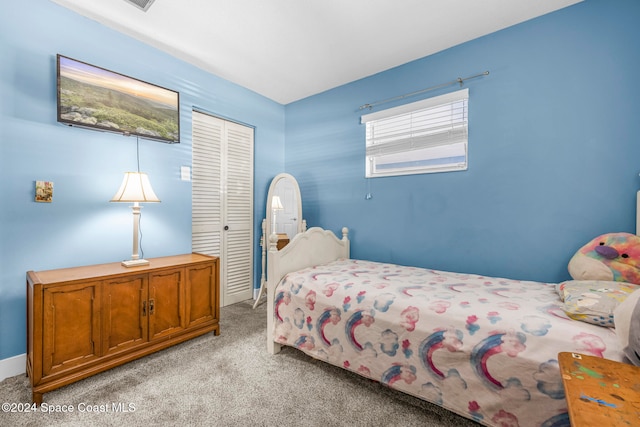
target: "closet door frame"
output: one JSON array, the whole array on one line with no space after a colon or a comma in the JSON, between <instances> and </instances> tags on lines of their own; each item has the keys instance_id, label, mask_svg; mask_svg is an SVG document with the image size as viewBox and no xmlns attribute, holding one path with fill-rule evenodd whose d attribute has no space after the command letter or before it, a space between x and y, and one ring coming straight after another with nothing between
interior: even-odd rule
<instances>
[{"instance_id":1,"label":"closet door frame","mask_svg":"<svg viewBox=\"0 0 640 427\"><path fill-rule=\"evenodd\" d=\"M192 164L193 170L192 193L192 251L220 257L221 306L227 305L253 298L253 213L254 141L255 129L251 126L215 116L215 115L193 109L193 137Z\"/></svg>"}]
</instances>

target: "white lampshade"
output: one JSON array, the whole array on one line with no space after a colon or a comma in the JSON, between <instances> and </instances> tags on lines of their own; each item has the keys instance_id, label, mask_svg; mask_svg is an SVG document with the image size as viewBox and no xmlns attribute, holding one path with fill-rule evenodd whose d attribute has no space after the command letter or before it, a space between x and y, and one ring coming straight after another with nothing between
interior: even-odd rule
<instances>
[{"instance_id":1,"label":"white lampshade","mask_svg":"<svg viewBox=\"0 0 640 427\"><path fill-rule=\"evenodd\" d=\"M120 188L110 201L113 202L160 202L159 198L157 197L152 188L148 177L146 173L138 172L126 172Z\"/></svg>"},{"instance_id":2,"label":"white lampshade","mask_svg":"<svg viewBox=\"0 0 640 427\"><path fill-rule=\"evenodd\" d=\"M284 208L282 204L279 196L273 196L272 201L271 208L274 210L283 210Z\"/></svg>"}]
</instances>

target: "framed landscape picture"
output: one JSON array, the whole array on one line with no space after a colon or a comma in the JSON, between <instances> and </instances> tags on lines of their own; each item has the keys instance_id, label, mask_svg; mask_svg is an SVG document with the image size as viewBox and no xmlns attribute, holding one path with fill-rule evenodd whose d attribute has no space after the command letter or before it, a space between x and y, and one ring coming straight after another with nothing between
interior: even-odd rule
<instances>
[{"instance_id":1,"label":"framed landscape picture","mask_svg":"<svg viewBox=\"0 0 640 427\"><path fill-rule=\"evenodd\" d=\"M171 90L57 54L57 122L69 125L125 134L172 143L180 143L179 108L179 93Z\"/></svg>"}]
</instances>

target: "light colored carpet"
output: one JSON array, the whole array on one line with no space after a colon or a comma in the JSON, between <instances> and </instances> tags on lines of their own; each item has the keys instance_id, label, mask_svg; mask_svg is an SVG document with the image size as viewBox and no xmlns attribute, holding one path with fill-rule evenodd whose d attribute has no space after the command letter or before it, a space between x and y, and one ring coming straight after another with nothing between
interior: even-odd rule
<instances>
[{"instance_id":1,"label":"light colored carpet","mask_svg":"<svg viewBox=\"0 0 640 427\"><path fill-rule=\"evenodd\" d=\"M54 391L45 394L43 407L29 413L0 413L0 426L295 426L441 426L472 427L478 424L440 408L323 362L313 360L298 350L286 348L274 357L266 352L266 303L255 310L251 308L252 300L221 308L221 336L208 334ZM20 375L0 381L0 403L28 403L31 398L28 377ZM50 410L63 409L60 405L70 405L72 413L43 413L42 408ZM116 412L118 405L130 412Z\"/></svg>"}]
</instances>

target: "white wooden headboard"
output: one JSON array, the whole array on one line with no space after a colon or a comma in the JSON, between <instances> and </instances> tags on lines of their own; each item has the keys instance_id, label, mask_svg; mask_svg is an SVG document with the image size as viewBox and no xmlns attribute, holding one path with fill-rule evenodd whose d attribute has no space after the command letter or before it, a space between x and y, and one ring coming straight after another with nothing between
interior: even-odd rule
<instances>
[{"instance_id":1,"label":"white wooden headboard","mask_svg":"<svg viewBox=\"0 0 640 427\"><path fill-rule=\"evenodd\" d=\"M341 258L349 258L348 228L342 228L343 240L338 239L333 232L317 227L312 227L303 233L298 233L283 249L278 250L276 246L278 239L274 233L270 237L267 270L267 280L275 279L276 285L287 274L310 266L323 264Z\"/></svg>"}]
</instances>

